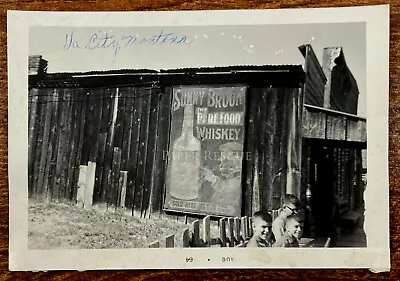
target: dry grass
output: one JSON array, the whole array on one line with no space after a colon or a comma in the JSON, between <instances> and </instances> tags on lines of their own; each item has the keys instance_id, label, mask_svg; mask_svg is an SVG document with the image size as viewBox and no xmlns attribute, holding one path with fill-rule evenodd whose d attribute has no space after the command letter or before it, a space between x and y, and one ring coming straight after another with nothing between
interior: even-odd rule
<instances>
[{"instance_id":1,"label":"dry grass","mask_svg":"<svg viewBox=\"0 0 400 281\"><path fill-rule=\"evenodd\" d=\"M29 249L98 249L121 248L139 248L148 247L149 243L159 240L163 244L166 236L175 234L175 247L182 247L181 237L184 229L187 228L191 229L191 225L187 225L183 223L165 219L153 218L148 219L140 218L113 213L103 213L93 210L86 210L71 205L39 202L35 201L30 201L29 206L29 228L28 243ZM218 233L218 229L214 226L211 231L214 234Z\"/></svg>"}]
</instances>

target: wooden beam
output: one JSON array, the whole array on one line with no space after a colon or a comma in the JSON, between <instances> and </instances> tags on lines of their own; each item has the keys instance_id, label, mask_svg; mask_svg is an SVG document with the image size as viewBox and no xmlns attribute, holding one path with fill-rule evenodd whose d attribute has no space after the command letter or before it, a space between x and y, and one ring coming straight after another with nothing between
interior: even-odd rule
<instances>
[{"instance_id":1,"label":"wooden beam","mask_svg":"<svg viewBox=\"0 0 400 281\"><path fill-rule=\"evenodd\" d=\"M151 243L147 246L150 248L160 248L160 242L159 241L155 241Z\"/></svg>"},{"instance_id":2,"label":"wooden beam","mask_svg":"<svg viewBox=\"0 0 400 281\"><path fill-rule=\"evenodd\" d=\"M240 219L241 220L240 224L241 226L241 230L242 238L244 241L249 237L248 232L248 221L247 216L245 216Z\"/></svg>"},{"instance_id":3,"label":"wooden beam","mask_svg":"<svg viewBox=\"0 0 400 281\"><path fill-rule=\"evenodd\" d=\"M85 190L86 184L87 166L85 165L80 165L79 170L78 186L77 195L77 206L83 208L84 204Z\"/></svg>"},{"instance_id":4,"label":"wooden beam","mask_svg":"<svg viewBox=\"0 0 400 281\"><path fill-rule=\"evenodd\" d=\"M346 140L346 119L345 117L333 116L328 115L326 121L326 139L341 140Z\"/></svg>"},{"instance_id":5,"label":"wooden beam","mask_svg":"<svg viewBox=\"0 0 400 281\"><path fill-rule=\"evenodd\" d=\"M303 118L302 123L303 131L302 133L303 137L313 138L324 139L326 138L326 114L322 112L317 112L309 111L305 109L303 114Z\"/></svg>"},{"instance_id":6,"label":"wooden beam","mask_svg":"<svg viewBox=\"0 0 400 281\"><path fill-rule=\"evenodd\" d=\"M193 246L195 247L199 247L201 243L200 242L200 231L199 220L195 220L192 224L193 230L193 240L192 238Z\"/></svg>"},{"instance_id":7,"label":"wooden beam","mask_svg":"<svg viewBox=\"0 0 400 281\"><path fill-rule=\"evenodd\" d=\"M226 223L225 218L221 218L219 221L219 227L220 235L221 247L226 247L227 243L226 230Z\"/></svg>"},{"instance_id":8,"label":"wooden beam","mask_svg":"<svg viewBox=\"0 0 400 281\"><path fill-rule=\"evenodd\" d=\"M87 168L86 183L85 189L84 204L84 208L87 209L91 208L93 204L93 196L95 177L96 163L89 161L88 164Z\"/></svg>"},{"instance_id":9,"label":"wooden beam","mask_svg":"<svg viewBox=\"0 0 400 281\"><path fill-rule=\"evenodd\" d=\"M346 140L360 142L366 142L367 140L366 126L366 122L364 122L360 120L354 120L348 119L347 121L346 136Z\"/></svg>"},{"instance_id":10,"label":"wooden beam","mask_svg":"<svg viewBox=\"0 0 400 281\"><path fill-rule=\"evenodd\" d=\"M174 234L167 236L165 240L165 242L166 248L174 248Z\"/></svg>"},{"instance_id":11,"label":"wooden beam","mask_svg":"<svg viewBox=\"0 0 400 281\"><path fill-rule=\"evenodd\" d=\"M237 216L235 219L234 217L234 235L235 245L241 244L240 243L240 220Z\"/></svg>"},{"instance_id":12,"label":"wooden beam","mask_svg":"<svg viewBox=\"0 0 400 281\"><path fill-rule=\"evenodd\" d=\"M119 184L119 190L121 190L120 197L120 206L121 208L125 208L126 191L127 185L127 176L128 172L126 171L120 171Z\"/></svg>"},{"instance_id":13,"label":"wooden beam","mask_svg":"<svg viewBox=\"0 0 400 281\"><path fill-rule=\"evenodd\" d=\"M203 239L206 246L209 247L211 245L210 230L210 216L206 216L203 220Z\"/></svg>"},{"instance_id":14,"label":"wooden beam","mask_svg":"<svg viewBox=\"0 0 400 281\"><path fill-rule=\"evenodd\" d=\"M190 247L190 231L187 227L186 229L184 229L182 236L182 246L183 248L187 248Z\"/></svg>"},{"instance_id":15,"label":"wooden beam","mask_svg":"<svg viewBox=\"0 0 400 281\"><path fill-rule=\"evenodd\" d=\"M229 240L229 247L233 247L235 246L234 229L234 218L228 218Z\"/></svg>"},{"instance_id":16,"label":"wooden beam","mask_svg":"<svg viewBox=\"0 0 400 281\"><path fill-rule=\"evenodd\" d=\"M347 117L357 120L364 121L366 121L366 118L361 116L356 115L345 112L320 107L307 104L304 104L304 106L308 111L319 112L323 112L329 115L333 115Z\"/></svg>"}]
</instances>

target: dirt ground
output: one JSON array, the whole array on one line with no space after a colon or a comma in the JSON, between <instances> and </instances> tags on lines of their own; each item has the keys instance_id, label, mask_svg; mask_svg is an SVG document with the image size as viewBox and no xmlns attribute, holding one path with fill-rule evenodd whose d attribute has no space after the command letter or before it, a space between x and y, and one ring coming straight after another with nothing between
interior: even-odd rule
<instances>
[{"instance_id":1,"label":"dirt ground","mask_svg":"<svg viewBox=\"0 0 400 281\"><path fill-rule=\"evenodd\" d=\"M87 210L70 205L29 201L29 224L28 245L29 249L70 249L77 248L82 249L139 248L148 247L149 243L159 240L162 246L164 245L165 237L175 233L175 247L182 247L182 242L181 238L184 229L188 227L191 231L191 225L171 220L156 218L140 218L118 214ZM212 233L217 231L214 226Z\"/></svg>"}]
</instances>

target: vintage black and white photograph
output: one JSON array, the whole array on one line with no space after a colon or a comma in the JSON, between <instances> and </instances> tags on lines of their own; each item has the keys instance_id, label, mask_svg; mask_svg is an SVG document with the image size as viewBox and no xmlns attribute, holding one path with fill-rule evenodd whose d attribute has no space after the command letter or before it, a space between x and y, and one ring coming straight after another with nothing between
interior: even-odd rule
<instances>
[{"instance_id":1,"label":"vintage black and white photograph","mask_svg":"<svg viewBox=\"0 0 400 281\"><path fill-rule=\"evenodd\" d=\"M366 199L367 192L378 187L370 184L367 162L371 161L369 149L370 121L367 103L367 21L352 21L311 23L176 25L113 25L107 21L97 24L29 25L27 43L26 95L27 105L26 118L27 174L25 190L27 197L27 247L28 251L47 250L147 249L158 256L156 249L180 249L209 248L213 253L224 248L238 251L238 255L255 248L265 248L266 253L274 248L333 249L371 247L365 224L366 210L371 210Z\"/></svg>"}]
</instances>

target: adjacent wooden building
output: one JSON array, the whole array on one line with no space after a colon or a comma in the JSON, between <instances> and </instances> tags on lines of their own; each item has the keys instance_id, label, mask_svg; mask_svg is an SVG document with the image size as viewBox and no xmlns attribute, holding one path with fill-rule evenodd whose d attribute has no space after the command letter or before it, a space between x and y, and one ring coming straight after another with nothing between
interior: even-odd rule
<instances>
[{"instance_id":1,"label":"adjacent wooden building","mask_svg":"<svg viewBox=\"0 0 400 281\"><path fill-rule=\"evenodd\" d=\"M364 209L363 195L365 186L362 181L363 169L363 160L362 153L367 147L367 137L366 118L357 116L358 100L359 91L355 80L345 62L342 48L324 48L322 67L318 62L311 45L304 45L299 48L305 58L305 67L306 77L304 89L305 103L303 108L302 135L302 177L301 198L306 210L308 233L325 236L331 236L333 231L332 226L343 226L354 225L361 219Z\"/></svg>"}]
</instances>

